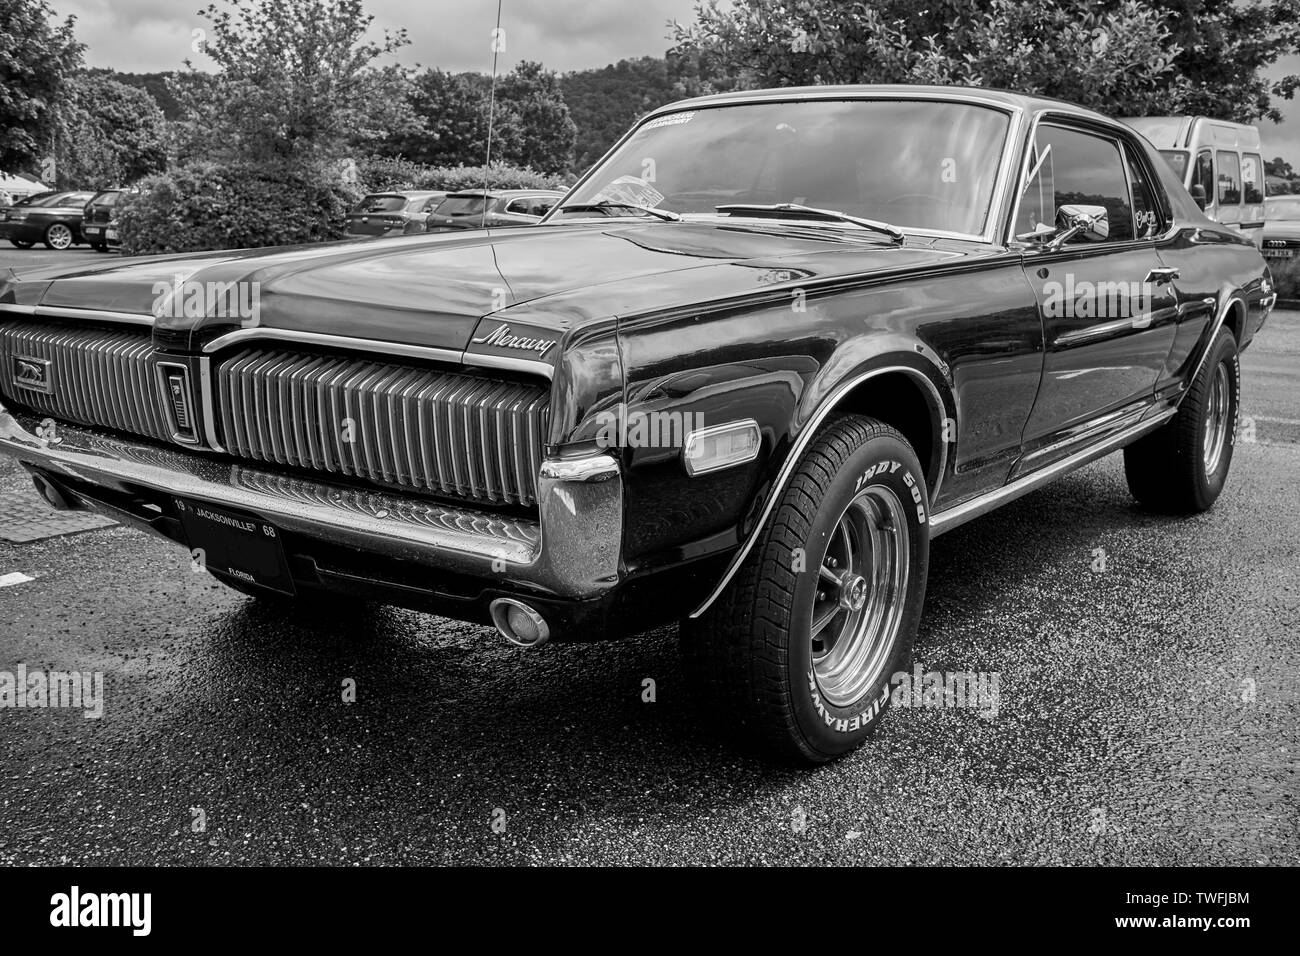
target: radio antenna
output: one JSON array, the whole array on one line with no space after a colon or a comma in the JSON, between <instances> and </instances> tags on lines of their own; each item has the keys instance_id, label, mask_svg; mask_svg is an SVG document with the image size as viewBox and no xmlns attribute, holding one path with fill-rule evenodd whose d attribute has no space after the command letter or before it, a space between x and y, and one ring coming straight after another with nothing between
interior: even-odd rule
<instances>
[{"instance_id":1,"label":"radio antenna","mask_svg":"<svg viewBox=\"0 0 1300 956\"><path fill-rule=\"evenodd\" d=\"M498 67L498 56L501 46L501 17L503 0L498 0L498 7L492 47L493 56L492 61L492 70L490 91L486 154L484 172L484 190L485 194L489 188L490 167L494 120L495 92ZM480 228L485 227L488 204L486 194L481 215Z\"/></svg>"}]
</instances>

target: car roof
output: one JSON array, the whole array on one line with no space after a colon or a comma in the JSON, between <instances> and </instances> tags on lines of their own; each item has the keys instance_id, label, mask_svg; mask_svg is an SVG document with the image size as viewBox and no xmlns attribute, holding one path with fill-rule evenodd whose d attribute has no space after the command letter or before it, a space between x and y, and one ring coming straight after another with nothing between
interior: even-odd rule
<instances>
[{"instance_id":1,"label":"car roof","mask_svg":"<svg viewBox=\"0 0 1300 956\"><path fill-rule=\"evenodd\" d=\"M562 191L550 189L472 189L456 191L448 194L448 198L455 198L485 196L496 198L511 198L519 196L526 196L561 197L566 194Z\"/></svg>"},{"instance_id":2,"label":"car roof","mask_svg":"<svg viewBox=\"0 0 1300 956\"><path fill-rule=\"evenodd\" d=\"M446 191L436 190L385 190L367 193L363 198L383 197L388 196L412 199L428 198L433 196L446 195Z\"/></svg>"},{"instance_id":3,"label":"car roof","mask_svg":"<svg viewBox=\"0 0 1300 956\"><path fill-rule=\"evenodd\" d=\"M1000 89L959 86L882 84L852 84L773 88L712 94L667 104L647 114L647 118L685 109L750 103L813 99L827 100L846 99L928 99L975 103L1012 110L1018 109L1030 113L1046 110L1068 113L1113 123L1113 118L1062 100L1028 95Z\"/></svg>"}]
</instances>

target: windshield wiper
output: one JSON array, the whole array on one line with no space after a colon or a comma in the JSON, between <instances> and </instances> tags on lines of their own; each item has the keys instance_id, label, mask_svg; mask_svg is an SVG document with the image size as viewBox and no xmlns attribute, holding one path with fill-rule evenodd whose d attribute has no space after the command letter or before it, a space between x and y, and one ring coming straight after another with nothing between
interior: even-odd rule
<instances>
[{"instance_id":1,"label":"windshield wiper","mask_svg":"<svg viewBox=\"0 0 1300 956\"><path fill-rule=\"evenodd\" d=\"M560 207L560 211L582 211L620 209L626 209L638 211L664 221L681 222L683 217L673 212L639 204L609 200L603 200L595 203L568 204Z\"/></svg>"},{"instance_id":2,"label":"windshield wiper","mask_svg":"<svg viewBox=\"0 0 1300 956\"><path fill-rule=\"evenodd\" d=\"M723 214L744 215L822 219L855 224L888 236L900 245L907 238L900 228L887 223L850 215L839 211L810 207L792 203L782 203L773 205L751 204L730 204L715 206L716 211Z\"/></svg>"}]
</instances>

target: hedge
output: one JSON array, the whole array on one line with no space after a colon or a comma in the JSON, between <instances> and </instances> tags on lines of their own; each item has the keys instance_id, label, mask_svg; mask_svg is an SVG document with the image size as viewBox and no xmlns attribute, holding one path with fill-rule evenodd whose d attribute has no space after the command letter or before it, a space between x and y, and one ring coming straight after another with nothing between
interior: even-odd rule
<instances>
[{"instance_id":1,"label":"hedge","mask_svg":"<svg viewBox=\"0 0 1300 956\"><path fill-rule=\"evenodd\" d=\"M345 216L362 195L358 187L345 185L335 175L302 168L281 169L203 161L190 164L141 180L139 193L129 196L117 209L123 253L129 255L248 248L318 242L345 238Z\"/></svg>"},{"instance_id":2,"label":"hedge","mask_svg":"<svg viewBox=\"0 0 1300 956\"><path fill-rule=\"evenodd\" d=\"M567 190L574 181L574 177L540 173L534 170L495 163L490 166L470 166L440 167L426 166L401 159L373 158L358 162L358 179L366 192L379 192L395 190L440 190L453 191L482 188L537 188Z\"/></svg>"},{"instance_id":3,"label":"hedge","mask_svg":"<svg viewBox=\"0 0 1300 956\"><path fill-rule=\"evenodd\" d=\"M1275 289L1280 299L1293 300L1300 299L1300 261L1295 259L1287 260L1269 259L1268 263Z\"/></svg>"}]
</instances>

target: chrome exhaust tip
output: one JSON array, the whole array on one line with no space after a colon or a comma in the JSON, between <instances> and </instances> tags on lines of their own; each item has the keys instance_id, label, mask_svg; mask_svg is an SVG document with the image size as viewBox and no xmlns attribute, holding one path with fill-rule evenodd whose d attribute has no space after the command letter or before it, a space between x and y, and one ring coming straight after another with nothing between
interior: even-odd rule
<instances>
[{"instance_id":1,"label":"chrome exhaust tip","mask_svg":"<svg viewBox=\"0 0 1300 956\"><path fill-rule=\"evenodd\" d=\"M546 643L550 637L550 629L542 615L534 609L519 601L509 598L498 598L490 603L490 612L494 623L499 633L510 643L520 647L535 647Z\"/></svg>"},{"instance_id":2,"label":"chrome exhaust tip","mask_svg":"<svg viewBox=\"0 0 1300 956\"><path fill-rule=\"evenodd\" d=\"M60 511L77 510L81 508L81 504L78 500L66 493L60 488L47 478L40 474L32 474L33 482L39 494L53 508Z\"/></svg>"}]
</instances>

